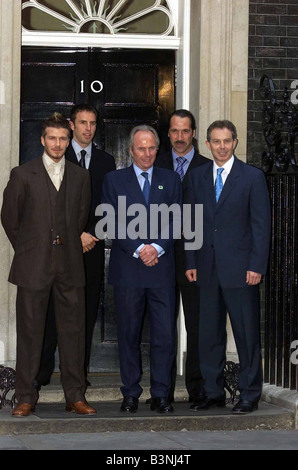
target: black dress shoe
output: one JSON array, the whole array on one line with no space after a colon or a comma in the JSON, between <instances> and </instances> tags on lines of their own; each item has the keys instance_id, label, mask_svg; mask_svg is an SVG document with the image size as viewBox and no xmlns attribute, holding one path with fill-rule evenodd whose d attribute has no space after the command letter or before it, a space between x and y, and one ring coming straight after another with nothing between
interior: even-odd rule
<instances>
[{"instance_id":1,"label":"black dress shoe","mask_svg":"<svg viewBox=\"0 0 298 470\"><path fill-rule=\"evenodd\" d=\"M198 393L198 394L193 396L189 396L189 403L197 404L206 399L206 397L205 393L201 392L203 393Z\"/></svg>"},{"instance_id":2,"label":"black dress shoe","mask_svg":"<svg viewBox=\"0 0 298 470\"><path fill-rule=\"evenodd\" d=\"M174 410L172 405L167 397L159 397L157 398L152 398L151 401L151 407L150 409L159 413L166 413L173 412Z\"/></svg>"},{"instance_id":3,"label":"black dress shoe","mask_svg":"<svg viewBox=\"0 0 298 470\"><path fill-rule=\"evenodd\" d=\"M202 410L206 410L212 407L224 407L227 405L226 404L225 400L210 399L205 397L206 398L198 402L192 403L194 404L190 406L190 410L197 411Z\"/></svg>"},{"instance_id":4,"label":"black dress shoe","mask_svg":"<svg viewBox=\"0 0 298 470\"><path fill-rule=\"evenodd\" d=\"M138 398L130 396L125 396L127 397L124 397L120 410L120 411L125 412L135 413L137 411L138 407L138 402L139 402Z\"/></svg>"},{"instance_id":5,"label":"black dress shoe","mask_svg":"<svg viewBox=\"0 0 298 470\"><path fill-rule=\"evenodd\" d=\"M253 402L248 400L244 400L240 399L239 401L234 407L232 411L235 414L241 414L250 413L258 409L258 402Z\"/></svg>"}]
</instances>

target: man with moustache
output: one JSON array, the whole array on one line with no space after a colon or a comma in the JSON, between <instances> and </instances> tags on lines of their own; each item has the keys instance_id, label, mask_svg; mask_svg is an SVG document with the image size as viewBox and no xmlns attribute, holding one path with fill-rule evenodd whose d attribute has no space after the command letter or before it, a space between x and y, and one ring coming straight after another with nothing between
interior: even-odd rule
<instances>
[{"instance_id":1,"label":"man with moustache","mask_svg":"<svg viewBox=\"0 0 298 470\"><path fill-rule=\"evenodd\" d=\"M12 170L10 179L4 192L1 218L3 226L15 252L8 281L18 286L16 304L17 329L16 396L18 404L13 411L13 417L24 417L33 412L38 398L38 393L34 385L40 362L48 303L51 292L55 308L55 313L61 372L61 380L66 400L66 410L80 414L91 415L97 412L85 402L84 351L85 338L84 333L85 320L84 289L85 280L81 236L88 217L90 202L90 180L88 172L67 161L64 156L70 140L70 130L68 121L61 115L56 113L44 122L41 140L44 150L43 156Z\"/></svg>"},{"instance_id":2,"label":"man with moustache","mask_svg":"<svg viewBox=\"0 0 298 470\"><path fill-rule=\"evenodd\" d=\"M198 333L199 323L199 289L197 285L188 281L185 275L184 246L183 238L176 241L175 246L176 278L176 289L177 299L176 303L177 311L176 315L178 316L181 295L183 307L187 337L187 353L185 367L185 383L189 396L189 402L196 402L204 397L204 391L202 375L200 370L199 361ZM196 133L196 123L193 115L189 110L181 109L173 112L169 120L169 129L168 133L172 149L170 151L157 156L155 166L166 168L176 171L179 175L184 189L188 174L193 169L206 163L210 160L200 154L195 149L193 143ZM175 360L173 367L172 374L172 386L170 394L170 400L174 400L174 392L177 368Z\"/></svg>"},{"instance_id":3,"label":"man with moustache","mask_svg":"<svg viewBox=\"0 0 298 470\"><path fill-rule=\"evenodd\" d=\"M85 292L86 312L86 327L85 368L86 383L89 385L87 378L91 352L93 334L99 307L101 285L103 280L104 268L104 241L96 239L95 228L98 219L95 215L96 208L101 202L101 193L104 176L109 172L116 169L114 158L105 152L97 148L93 141L97 128L98 114L95 108L87 104L78 104L71 109L70 118L70 125L73 135L71 143L66 152L66 159L88 170L91 178L91 202L88 220L81 237L84 254L84 261L86 280ZM54 370L55 364L55 353L57 342L53 311L50 307L47 320L41 365L36 381L37 388L50 382L50 378Z\"/></svg>"}]
</instances>

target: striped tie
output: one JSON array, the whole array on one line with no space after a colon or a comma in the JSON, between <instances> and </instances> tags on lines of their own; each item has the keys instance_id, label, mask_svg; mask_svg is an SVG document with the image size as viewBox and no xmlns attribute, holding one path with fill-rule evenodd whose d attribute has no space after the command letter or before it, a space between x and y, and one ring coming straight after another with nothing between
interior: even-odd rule
<instances>
[{"instance_id":1,"label":"striped tie","mask_svg":"<svg viewBox=\"0 0 298 470\"><path fill-rule=\"evenodd\" d=\"M177 165L176 171L179 175L182 182L185 174L184 171L183 166L187 160L186 158L182 157L178 157L177 159L176 157Z\"/></svg>"}]
</instances>

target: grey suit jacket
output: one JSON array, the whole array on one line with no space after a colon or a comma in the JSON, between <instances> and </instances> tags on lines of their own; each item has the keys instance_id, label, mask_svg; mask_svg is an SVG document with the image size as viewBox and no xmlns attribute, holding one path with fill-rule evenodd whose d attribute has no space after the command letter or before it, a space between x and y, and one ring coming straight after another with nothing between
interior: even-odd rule
<instances>
[{"instance_id":1,"label":"grey suit jacket","mask_svg":"<svg viewBox=\"0 0 298 470\"><path fill-rule=\"evenodd\" d=\"M47 174L41 157L13 169L8 183L3 195L3 203L1 213L1 220L5 231L15 251L9 276L9 281L19 286L34 289L41 289L51 282L50 266L52 245L51 222L51 209L48 188ZM90 204L90 178L88 172L66 160L65 165L66 191L66 198L65 202L66 218L67 242L63 248L69 260L70 266L70 281L75 287L83 286L85 282L83 256L80 236L86 225Z\"/></svg>"}]
</instances>

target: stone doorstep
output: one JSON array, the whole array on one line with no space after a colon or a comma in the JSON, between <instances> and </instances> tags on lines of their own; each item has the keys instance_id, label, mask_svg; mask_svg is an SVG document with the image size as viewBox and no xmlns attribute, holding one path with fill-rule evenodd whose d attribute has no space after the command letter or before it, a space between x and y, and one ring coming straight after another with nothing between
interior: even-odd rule
<instances>
[{"instance_id":1,"label":"stone doorstep","mask_svg":"<svg viewBox=\"0 0 298 470\"><path fill-rule=\"evenodd\" d=\"M241 416L231 414L232 405L219 409L214 408L200 412L190 412L188 403L174 402L174 414L164 416L150 410L150 406L145 404L143 399L136 414L125 414L120 412L120 401L113 402L104 402L92 404L97 410L97 415L88 417L65 412L64 403L38 404L35 413L26 418L12 418L10 408L3 408L0 412L0 435L62 433L89 433L112 432L155 432L178 431L206 431L273 430L294 430L294 415L290 411L262 402L257 412Z\"/></svg>"},{"instance_id":2,"label":"stone doorstep","mask_svg":"<svg viewBox=\"0 0 298 470\"><path fill-rule=\"evenodd\" d=\"M288 410L294 415L295 423L295 429L298 429L298 391L287 389L273 385L268 384L264 384L263 387L262 399L266 402Z\"/></svg>"},{"instance_id":3,"label":"stone doorstep","mask_svg":"<svg viewBox=\"0 0 298 470\"><path fill-rule=\"evenodd\" d=\"M41 390L36 412L27 418L20 419L11 417L11 410L6 407L0 410L0 435L17 433L21 434L44 433L112 432L131 431L186 431L253 430L289 430L298 429L298 393L269 385L264 383L262 400L260 403L259 410L251 414L240 416L231 414L232 405L228 405L224 410L215 408L197 413L189 410L188 398L184 383L184 377L177 377L175 393L174 413L166 416L161 416L151 411L150 406L145 404L146 399L150 397L149 386L149 374L144 374L142 384L144 390L140 400L138 412L134 415L126 415L119 412L122 396L120 391L121 381L119 374L90 374L88 378L91 384L86 393L86 398L98 411L97 415L90 417L81 417L72 413L66 413L64 409L65 401L59 374L54 374L50 384Z\"/></svg>"},{"instance_id":4,"label":"stone doorstep","mask_svg":"<svg viewBox=\"0 0 298 470\"><path fill-rule=\"evenodd\" d=\"M98 403L122 400L122 395L120 391L121 381L119 374L114 374L104 373L102 374L90 374L89 379L92 386L87 389L86 396L87 402ZM264 384L263 387L262 399L265 403L272 404L289 411L294 415L295 425L295 429L298 429L298 392L268 384ZM64 394L60 382L60 378L59 374L54 374L50 385L41 388L39 403L64 403ZM177 376L175 391L175 401L188 403L188 396L184 382L184 377ZM150 397L149 384L150 379L148 374L144 374L142 384L144 390L140 400L145 400Z\"/></svg>"}]
</instances>

